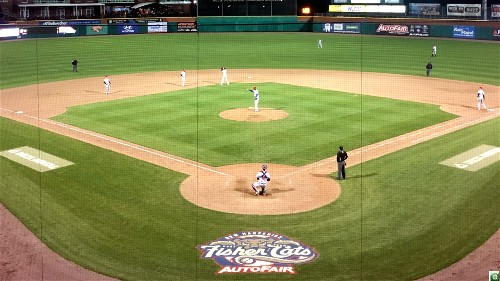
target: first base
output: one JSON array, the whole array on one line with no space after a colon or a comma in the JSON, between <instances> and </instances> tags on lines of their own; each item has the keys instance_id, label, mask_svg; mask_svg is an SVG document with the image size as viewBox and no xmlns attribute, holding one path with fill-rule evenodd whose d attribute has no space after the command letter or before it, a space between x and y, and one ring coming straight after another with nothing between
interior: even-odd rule
<instances>
[{"instance_id":1,"label":"first base","mask_svg":"<svg viewBox=\"0 0 500 281\"><path fill-rule=\"evenodd\" d=\"M487 111L495 111L492 109L487 109Z\"/></svg>"}]
</instances>

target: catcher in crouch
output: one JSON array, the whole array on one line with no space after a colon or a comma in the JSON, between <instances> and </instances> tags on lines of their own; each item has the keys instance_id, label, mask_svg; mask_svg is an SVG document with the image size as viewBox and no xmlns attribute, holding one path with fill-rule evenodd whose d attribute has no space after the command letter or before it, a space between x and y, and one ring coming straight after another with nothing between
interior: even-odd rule
<instances>
[{"instance_id":1,"label":"catcher in crouch","mask_svg":"<svg viewBox=\"0 0 500 281\"><path fill-rule=\"evenodd\" d=\"M271 180L271 176L270 175L268 171L267 173L267 166L268 165L264 164L262 166L262 170L258 172L256 176L257 180L257 182L252 183L252 187L255 192L255 196L260 195L266 195L267 189L266 190L267 184L267 182ZM258 187L261 187L261 190L259 191Z\"/></svg>"}]
</instances>

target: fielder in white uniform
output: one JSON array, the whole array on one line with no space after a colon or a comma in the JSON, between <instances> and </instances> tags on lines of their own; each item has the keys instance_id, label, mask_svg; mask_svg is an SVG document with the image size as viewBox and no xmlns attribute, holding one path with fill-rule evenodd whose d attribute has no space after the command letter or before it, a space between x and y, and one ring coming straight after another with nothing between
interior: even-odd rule
<instances>
[{"instance_id":1,"label":"fielder in white uniform","mask_svg":"<svg viewBox=\"0 0 500 281\"><path fill-rule=\"evenodd\" d=\"M256 175L257 181L252 184L252 188L255 192L255 196L259 195L266 195L267 189L267 182L271 180L271 176L270 175L268 171L267 173L267 165L263 164L262 166L262 170L257 173ZM261 190L259 191L258 187L261 187Z\"/></svg>"},{"instance_id":2,"label":"fielder in white uniform","mask_svg":"<svg viewBox=\"0 0 500 281\"><path fill-rule=\"evenodd\" d=\"M186 73L184 69L183 69L180 74L181 80L181 86L184 87L185 85L186 77Z\"/></svg>"},{"instance_id":3,"label":"fielder in white uniform","mask_svg":"<svg viewBox=\"0 0 500 281\"><path fill-rule=\"evenodd\" d=\"M103 81L105 85L105 94L108 95L110 94L110 87L111 83L109 77L107 76L105 76L104 81Z\"/></svg>"},{"instance_id":4,"label":"fielder in white uniform","mask_svg":"<svg viewBox=\"0 0 500 281\"><path fill-rule=\"evenodd\" d=\"M255 86L254 85L253 90L246 89L249 91L253 93L254 97L254 111L257 112L259 111L258 107L259 99L259 92Z\"/></svg>"},{"instance_id":5,"label":"fielder in white uniform","mask_svg":"<svg viewBox=\"0 0 500 281\"><path fill-rule=\"evenodd\" d=\"M320 38L318 41L318 48L322 48L323 46L322 45L322 41Z\"/></svg>"},{"instance_id":6,"label":"fielder in white uniform","mask_svg":"<svg viewBox=\"0 0 500 281\"><path fill-rule=\"evenodd\" d=\"M432 48L432 53L431 57L435 57L437 54L437 47L434 45Z\"/></svg>"},{"instance_id":7,"label":"fielder in white uniform","mask_svg":"<svg viewBox=\"0 0 500 281\"><path fill-rule=\"evenodd\" d=\"M477 102L478 110L480 110L481 103L483 105L484 109L488 109L487 108L485 101L485 94L482 88L483 87L480 87L477 93Z\"/></svg>"},{"instance_id":8,"label":"fielder in white uniform","mask_svg":"<svg viewBox=\"0 0 500 281\"><path fill-rule=\"evenodd\" d=\"M227 69L224 68L226 67L223 67L221 68L222 76L220 85L223 85L224 81L228 84L226 85L229 85L227 74Z\"/></svg>"}]
</instances>

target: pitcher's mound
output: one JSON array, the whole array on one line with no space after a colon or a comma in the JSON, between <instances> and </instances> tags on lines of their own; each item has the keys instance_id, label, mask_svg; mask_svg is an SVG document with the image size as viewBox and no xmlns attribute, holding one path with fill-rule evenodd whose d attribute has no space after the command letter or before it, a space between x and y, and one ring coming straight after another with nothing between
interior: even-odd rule
<instances>
[{"instance_id":1,"label":"pitcher's mound","mask_svg":"<svg viewBox=\"0 0 500 281\"><path fill-rule=\"evenodd\" d=\"M286 111L276 109L268 108L262 108L256 113L253 108L238 108L224 111L219 114L220 117L225 119L237 121L252 122L261 122L277 120L283 119L289 116Z\"/></svg>"}]
</instances>

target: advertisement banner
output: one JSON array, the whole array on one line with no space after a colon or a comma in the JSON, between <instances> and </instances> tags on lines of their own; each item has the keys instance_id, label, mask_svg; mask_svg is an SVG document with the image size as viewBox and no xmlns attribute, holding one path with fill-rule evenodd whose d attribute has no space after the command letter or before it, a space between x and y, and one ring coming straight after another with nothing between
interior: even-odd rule
<instances>
[{"instance_id":1,"label":"advertisement banner","mask_svg":"<svg viewBox=\"0 0 500 281\"><path fill-rule=\"evenodd\" d=\"M57 28L57 34L61 36L72 35L78 35L78 30L76 27L72 26L60 26L58 27Z\"/></svg>"},{"instance_id":2,"label":"advertisement banner","mask_svg":"<svg viewBox=\"0 0 500 281\"><path fill-rule=\"evenodd\" d=\"M492 19L494 17L500 17L500 5L491 5L491 15Z\"/></svg>"},{"instance_id":3,"label":"advertisement banner","mask_svg":"<svg viewBox=\"0 0 500 281\"><path fill-rule=\"evenodd\" d=\"M456 38L463 38L474 39L475 37L475 27L473 26L453 26L453 37Z\"/></svg>"},{"instance_id":4,"label":"advertisement banner","mask_svg":"<svg viewBox=\"0 0 500 281\"><path fill-rule=\"evenodd\" d=\"M428 16L435 16L440 15L441 5L437 3L409 3L409 14L417 16L421 15Z\"/></svg>"},{"instance_id":5,"label":"advertisement banner","mask_svg":"<svg viewBox=\"0 0 500 281\"><path fill-rule=\"evenodd\" d=\"M108 33L108 26L106 25L91 25L86 27L86 34L89 35L107 35Z\"/></svg>"},{"instance_id":6,"label":"advertisement banner","mask_svg":"<svg viewBox=\"0 0 500 281\"><path fill-rule=\"evenodd\" d=\"M429 26L427 25L410 25L409 36L428 37L429 37Z\"/></svg>"},{"instance_id":7,"label":"advertisement banner","mask_svg":"<svg viewBox=\"0 0 500 281\"><path fill-rule=\"evenodd\" d=\"M399 13L403 14L406 13L406 5L329 5L329 12L336 13Z\"/></svg>"},{"instance_id":8,"label":"advertisement banner","mask_svg":"<svg viewBox=\"0 0 500 281\"><path fill-rule=\"evenodd\" d=\"M180 22L177 25L177 31L180 32L197 32L197 26L195 22L188 22L184 23Z\"/></svg>"},{"instance_id":9,"label":"advertisement banner","mask_svg":"<svg viewBox=\"0 0 500 281\"><path fill-rule=\"evenodd\" d=\"M480 17L481 15L481 4L447 4L447 15L450 16L469 16Z\"/></svg>"},{"instance_id":10,"label":"advertisement banner","mask_svg":"<svg viewBox=\"0 0 500 281\"><path fill-rule=\"evenodd\" d=\"M359 34L360 32L360 23L327 23L323 24L323 32L330 33L342 33Z\"/></svg>"},{"instance_id":11,"label":"advertisement banner","mask_svg":"<svg viewBox=\"0 0 500 281\"><path fill-rule=\"evenodd\" d=\"M119 26L118 31L119 34L134 34L138 33L138 26L136 25L131 25L123 24Z\"/></svg>"},{"instance_id":12,"label":"advertisement banner","mask_svg":"<svg viewBox=\"0 0 500 281\"><path fill-rule=\"evenodd\" d=\"M494 28L493 32L492 36L493 34L493 39L498 40L500 40L500 28Z\"/></svg>"},{"instance_id":13,"label":"advertisement banner","mask_svg":"<svg viewBox=\"0 0 500 281\"><path fill-rule=\"evenodd\" d=\"M379 35L383 35L404 36L408 36L409 34L409 29L408 25L404 25L390 24L392 25L379 24L378 29L377 27L376 34Z\"/></svg>"},{"instance_id":14,"label":"advertisement banner","mask_svg":"<svg viewBox=\"0 0 500 281\"><path fill-rule=\"evenodd\" d=\"M102 22L99 20L69 20L67 21L43 21L39 22L39 25L46 26L56 26L75 25L86 25L99 24Z\"/></svg>"},{"instance_id":15,"label":"advertisement banner","mask_svg":"<svg viewBox=\"0 0 500 281\"><path fill-rule=\"evenodd\" d=\"M148 22L148 33L164 33L168 32L168 23L166 22Z\"/></svg>"}]
</instances>

